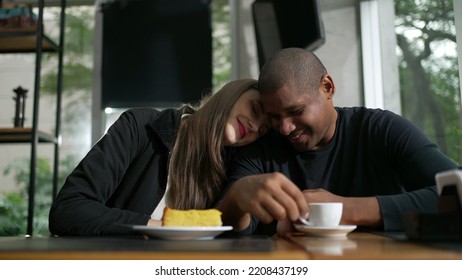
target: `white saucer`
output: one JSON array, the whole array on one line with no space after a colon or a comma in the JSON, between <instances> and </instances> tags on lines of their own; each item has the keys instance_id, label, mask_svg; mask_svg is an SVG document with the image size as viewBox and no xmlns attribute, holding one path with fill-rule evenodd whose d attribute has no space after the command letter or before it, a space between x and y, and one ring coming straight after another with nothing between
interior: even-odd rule
<instances>
[{"instance_id":1,"label":"white saucer","mask_svg":"<svg viewBox=\"0 0 462 280\"><path fill-rule=\"evenodd\" d=\"M357 228L357 226L355 225L340 225L332 227L318 226L309 226L301 224L295 224L294 226L298 231L303 232L309 235L321 237L333 237L337 238L342 237L346 237L347 234Z\"/></svg>"},{"instance_id":2,"label":"white saucer","mask_svg":"<svg viewBox=\"0 0 462 280\"><path fill-rule=\"evenodd\" d=\"M154 226L134 225L132 229L150 237L154 237L169 240L210 240L217 236L225 231L233 230L231 226L197 227L174 227Z\"/></svg>"}]
</instances>

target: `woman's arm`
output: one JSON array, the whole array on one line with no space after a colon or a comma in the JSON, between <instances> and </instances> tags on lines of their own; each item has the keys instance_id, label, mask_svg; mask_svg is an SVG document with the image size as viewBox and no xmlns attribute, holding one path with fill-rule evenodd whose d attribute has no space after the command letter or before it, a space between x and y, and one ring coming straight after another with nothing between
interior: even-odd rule
<instances>
[{"instance_id":1,"label":"woman's arm","mask_svg":"<svg viewBox=\"0 0 462 280\"><path fill-rule=\"evenodd\" d=\"M68 177L56 198L51 208L49 218L49 226L51 233L59 235L89 235L116 234L127 230L121 224L147 224L150 216L135 212L107 206L107 202L114 193L131 163L138 153L140 146L144 145L140 135L143 124L139 122L135 113L129 111L124 113L120 117L102 138L89 152Z\"/></svg>"}]
</instances>

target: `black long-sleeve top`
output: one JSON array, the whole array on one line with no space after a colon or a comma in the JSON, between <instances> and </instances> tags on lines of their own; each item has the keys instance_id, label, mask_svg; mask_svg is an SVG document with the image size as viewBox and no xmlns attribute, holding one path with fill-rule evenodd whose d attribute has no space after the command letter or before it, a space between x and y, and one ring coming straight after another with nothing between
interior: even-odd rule
<instances>
[{"instance_id":1,"label":"black long-sleeve top","mask_svg":"<svg viewBox=\"0 0 462 280\"><path fill-rule=\"evenodd\" d=\"M97 142L68 177L51 207L49 218L49 228L52 234L61 235L107 235L128 234L132 233L130 227L126 226L136 224L145 225L164 194L166 189L169 154L175 139L180 120L181 112L173 109L167 109L160 112L151 108L138 108L125 111L101 139Z\"/></svg>"},{"instance_id":2,"label":"black long-sleeve top","mask_svg":"<svg viewBox=\"0 0 462 280\"><path fill-rule=\"evenodd\" d=\"M243 176L277 171L287 175L301 190L308 189L323 188L337 195L349 197L361 197L374 196L378 199L383 220L383 229L391 231L404 229L403 214L407 212L432 212L437 210L437 194L435 184L435 174L445 170L458 168L456 164L443 154L439 150L418 128L406 119L388 111L356 107L354 108L336 108L338 115L336 130L332 141L326 146L318 150L301 153L294 150L288 141L277 133L273 132L241 150L237 157L236 164L229 172L228 186ZM275 231L275 224L268 226L260 225L257 232L272 235ZM252 223L244 233L257 231L258 221L252 217Z\"/></svg>"}]
</instances>

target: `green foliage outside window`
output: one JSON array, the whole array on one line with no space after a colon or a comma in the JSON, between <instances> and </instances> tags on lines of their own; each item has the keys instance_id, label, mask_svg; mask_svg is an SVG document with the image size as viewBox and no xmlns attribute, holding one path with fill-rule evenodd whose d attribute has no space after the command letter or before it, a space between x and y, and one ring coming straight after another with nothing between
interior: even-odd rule
<instances>
[{"instance_id":1,"label":"green foliage outside window","mask_svg":"<svg viewBox=\"0 0 462 280\"><path fill-rule=\"evenodd\" d=\"M401 94L402 114L420 127L440 148L443 152L457 162L462 163L462 141L461 106L459 82L459 69L457 61L456 42L456 35L453 6L453 0L431 0L405 1L395 0L396 30L398 45L398 51Z\"/></svg>"},{"instance_id":2,"label":"green foliage outside window","mask_svg":"<svg viewBox=\"0 0 462 280\"><path fill-rule=\"evenodd\" d=\"M3 172L4 175L10 175L14 176L18 192L10 192L0 198L0 236L24 235L26 232L26 224L28 212L28 195L27 191L29 183L30 160L27 158L14 161L7 166ZM36 181L34 216L34 235L43 236L49 235L48 226L48 215L52 197L52 169L49 160L44 158L38 158L37 162ZM58 180L61 186L65 177L75 165L76 160L71 154L59 163L62 170Z\"/></svg>"}]
</instances>

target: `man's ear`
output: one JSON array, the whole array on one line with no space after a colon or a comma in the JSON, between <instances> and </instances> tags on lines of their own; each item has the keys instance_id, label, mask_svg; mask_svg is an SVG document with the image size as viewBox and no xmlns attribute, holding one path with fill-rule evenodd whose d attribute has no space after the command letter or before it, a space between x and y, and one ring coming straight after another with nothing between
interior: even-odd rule
<instances>
[{"instance_id":1,"label":"man's ear","mask_svg":"<svg viewBox=\"0 0 462 280\"><path fill-rule=\"evenodd\" d=\"M325 75L322 79L322 86L323 90L326 94L328 99L332 99L335 94L335 85L331 76L329 75Z\"/></svg>"}]
</instances>

